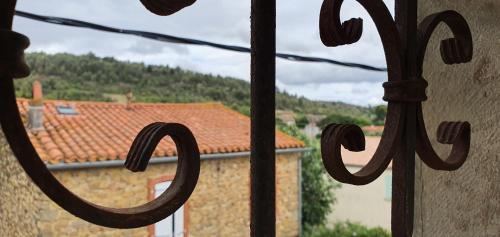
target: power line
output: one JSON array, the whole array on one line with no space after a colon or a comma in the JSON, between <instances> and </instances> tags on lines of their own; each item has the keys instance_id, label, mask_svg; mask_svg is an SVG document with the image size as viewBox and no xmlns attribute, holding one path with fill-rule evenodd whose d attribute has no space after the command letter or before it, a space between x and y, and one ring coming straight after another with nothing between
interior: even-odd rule
<instances>
[{"instance_id":1,"label":"power line","mask_svg":"<svg viewBox=\"0 0 500 237\"><path fill-rule=\"evenodd\" d=\"M133 35L153 40L170 43L207 46L215 48L237 52L250 53L251 49L247 47L243 47L239 46L222 44L206 41L169 35L151 32L123 29L106 26L83 21L73 19L39 15L22 11L16 11L15 13L17 16L48 23L67 26L92 29L100 31L116 33L120 34ZM373 71L384 72L388 70L385 68L372 66L358 63L346 62L331 59L316 57L311 57L292 54L281 53L277 53L276 57L291 61L302 62L318 62L331 64L341 66L357 68Z\"/></svg>"}]
</instances>

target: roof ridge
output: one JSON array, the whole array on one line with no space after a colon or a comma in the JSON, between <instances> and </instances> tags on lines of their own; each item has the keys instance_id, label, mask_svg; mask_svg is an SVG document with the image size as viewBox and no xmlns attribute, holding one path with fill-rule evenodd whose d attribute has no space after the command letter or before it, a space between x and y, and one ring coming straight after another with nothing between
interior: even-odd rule
<instances>
[{"instance_id":1,"label":"roof ridge","mask_svg":"<svg viewBox=\"0 0 500 237\"><path fill-rule=\"evenodd\" d=\"M213 105L220 106L218 105L225 107L222 102L215 101L211 101L209 102L161 102L157 103L149 102L151 103L145 102L135 102L131 103L132 106L136 105L145 106L174 106L197 105ZM113 101L96 101L80 100L82 101L76 100L72 100L50 99L43 99L44 103L64 103L87 104L95 104L118 105L127 105L124 103L117 102ZM28 101L31 99L27 98L23 98L19 97L15 99L19 100L17 101Z\"/></svg>"}]
</instances>

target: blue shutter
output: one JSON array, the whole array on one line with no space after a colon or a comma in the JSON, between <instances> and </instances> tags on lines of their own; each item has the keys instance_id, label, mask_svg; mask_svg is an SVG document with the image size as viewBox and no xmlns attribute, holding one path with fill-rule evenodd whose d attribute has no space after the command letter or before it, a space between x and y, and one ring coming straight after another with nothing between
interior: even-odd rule
<instances>
[{"instance_id":1,"label":"blue shutter","mask_svg":"<svg viewBox=\"0 0 500 237\"><path fill-rule=\"evenodd\" d=\"M385 176L385 200L392 200L392 174L390 174Z\"/></svg>"}]
</instances>

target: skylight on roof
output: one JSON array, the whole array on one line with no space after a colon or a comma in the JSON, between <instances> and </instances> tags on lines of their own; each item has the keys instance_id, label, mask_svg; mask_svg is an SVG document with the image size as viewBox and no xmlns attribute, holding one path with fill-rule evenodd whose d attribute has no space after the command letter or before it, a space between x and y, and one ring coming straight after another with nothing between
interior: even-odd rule
<instances>
[{"instance_id":1,"label":"skylight on roof","mask_svg":"<svg viewBox=\"0 0 500 237\"><path fill-rule=\"evenodd\" d=\"M56 106L56 107L58 114L63 115L77 115L78 113L75 109L74 107L67 105L63 105L65 106Z\"/></svg>"}]
</instances>

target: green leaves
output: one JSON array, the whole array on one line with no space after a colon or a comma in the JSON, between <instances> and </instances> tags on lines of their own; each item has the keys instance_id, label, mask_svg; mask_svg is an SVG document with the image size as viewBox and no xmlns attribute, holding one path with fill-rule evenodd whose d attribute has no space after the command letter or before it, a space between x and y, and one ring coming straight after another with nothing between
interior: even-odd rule
<instances>
[{"instance_id":1,"label":"green leaves","mask_svg":"<svg viewBox=\"0 0 500 237\"><path fill-rule=\"evenodd\" d=\"M332 123L341 124L354 124L360 126L366 126L371 124L372 123L368 120L364 118L360 117L354 117L342 114L339 114L335 113L329 115L318 123L318 127L323 128Z\"/></svg>"},{"instance_id":2,"label":"green leaves","mask_svg":"<svg viewBox=\"0 0 500 237\"><path fill-rule=\"evenodd\" d=\"M302 224L306 229L310 226L323 225L326 221L327 216L332 210L332 206L336 200L333 191L341 185L328 178L322 164L320 152L320 145L317 139L312 140L307 138L296 126L288 126L278 121L277 126L279 130L289 135L297 138L303 141L307 147L313 149L302 156Z\"/></svg>"},{"instance_id":3,"label":"green leaves","mask_svg":"<svg viewBox=\"0 0 500 237\"><path fill-rule=\"evenodd\" d=\"M302 129L306 127L309 123L309 121L307 117L303 114L298 114L295 118L295 124L296 124L298 128Z\"/></svg>"},{"instance_id":4,"label":"green leaves","mask_svg":"<svg viewBox=\"0 0 500 237\"><path fill-rule=\"evenodd\" d=\"M379 105L371 109L374 116L373 121L374 124L377 125L384 125L385 119L387 112L387 106L385 105Z\"/></svg>"},{"instance_id":5,"label":"green leaves","mask_svg":"<svg viewBox=\"0 0 500 237\"><path fill-rule=\"evenodd\" d=\"M334 228L327 228L323 226L310 229L305 233L304 237L389 237L392 235L388 231L380 227L373 228L369 228L360 224L347 221L348 222L342 222L335 224Z\"/></svg>"},{"instance_id":6,"label":"green leaves","mask_svg":"<svg viewBox=\"0 0 500 237\"><path fill-rule=\"evenodd\" d=\"M136 102L174 103L201 102L220 102L247 115L250 104L250 84L244 80L207 74L203 74L181 69L177 67L150 65L139 63L119 61L111 57L100 58L91 53L83 55L35 53L28 53L26 57L27 62L31 69L32 74L29 78L15 81L17 96L27 98L31 97L31 83L35 78L43 82L45 99L78 100L109 101L109 95L123 95L130 90L133 91ZM334 102L326 102L312 101L308 99L277 90L276 100L277 108L303 114L328 114L334 112L360 117L368 117L370 110L363 107Z\"/></svg>"}]
</instances>

